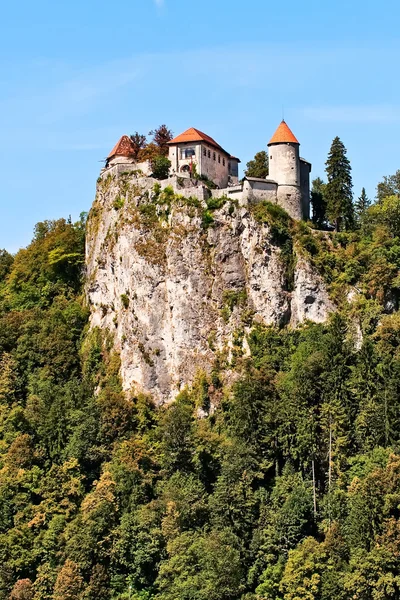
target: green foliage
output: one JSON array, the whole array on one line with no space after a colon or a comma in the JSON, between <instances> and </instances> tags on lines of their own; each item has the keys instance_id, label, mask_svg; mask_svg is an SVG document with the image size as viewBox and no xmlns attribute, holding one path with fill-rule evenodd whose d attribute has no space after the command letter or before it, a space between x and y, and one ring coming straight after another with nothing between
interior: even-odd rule
<instances>
[{"instance_id":1,"label":"green foliage","mask_svg":"<svg viewBox=\"0 0 400 600\"><path fill-rule=\"evenodd\" d=\"M80 222L72 224L63 219L38 223L35 229L35 236L31 244L25 249L20 250L15 257L4 288L4 299L11 306L17 309L49 306L54 298L60 294L70 298L80 287L84 258L85 216Z\"/></svg>"},{"instance_id":2,"label":"green foliage","mask_svg":"<svg viewBox=\"0 0 400 600\"><path fill-rule=\"evenodd\" d=\"M255 204L253 210L253 214L257 222L261 224L266 224L270 226L272 235L277 243L286 241L289 235L289 230L291 219L286 211L277 204L266 201L262 201L262 202Z\"/></svg>"},{"instance_id":3,"label":"green foliage","mask_svg":"<svg viewBox=\"0 0 400 600\"><path fill-rule=\"evenodd\" d=\"M382 199L381 201L375 204L369 209L364 211L363 215L366 228L381 226L394 238L400 238L400 196L396 195L392 195Z\"/></svg>"},{"instance_id":4,"label":"green foliage","mask_svg":"<svg viewBox=\"0 0 400 600\"><path fill-rule=\"evenodd\" d=\"M167 157L163 155L157 155L151 160L152 175L154 178L162 180L168 177L170 166L171 168L171 163Z\"/></svg>"},{"instance_id":5,"label":"green foliage","mask_svg":"<svg viewBox=\"0 0 400 600\"><path fill-rule=\"evenodd\" d=\"M13 257L13 256L4 249L0 250L0 284L5 280L6 276L10 273L14 258Z\"/></svg>"},{"instance_id":6,"label":"green foliage","mask_svg":"<svg viewBox=\"0 0 400 600\"><path fill-rule=\"evenodd\" d=\"M116 197L113 203L113 208L116 210L118 210L124 206L124 198L117 196L119 197Z\"/></svg>"},{"instance_id":7,"label":"green foliage","mask_svg":"<svg viewBox=\"0 0 400 600\"><path fill-rule=\"evenodd\" d=\"M363 187L360 195L354 204L355 214L356 223L359 227L363 225L366 215L368 210L371 205L371 202L367 195L364 187Z\"/></svg>"},{"instance_id":8,"label":"green foliage","mask_svg":"<svg viewBox=\"0 0 400 600\"><path fill-rule=\"evenodd\" d=\"M207 200L206 201L207 208L210 210L217 210L221 208L226 202L228 200L226 196L216 198L212 197Z\"/></svg>"},{"instance_id":9,"label":"green foliage","mask_svg":"<svg viewBox=\"0 0 400 600\"><path fill-rule=\"evenodd\" d=\"M210 210L206 210L203 212L202 219L202 226L204 229L208 229L214 223L214 219L211 211Z\"/></svg>"},{"instance_id":10,"label":"green foliage","mask_svg":"<svg viewBox=\"0 0 400 600\"><path fill-rule=\"evenodd\" d=\"M395 174L388 176L384 176L382 182L378 183L377 190L377 197L378 201L382 201L386 197L395 195L398 196L400 195L400 168Z\"/></svg>"},{"instance_id":11,"label":"green foliage","mask_svg":"<svg viewBox=\"0 0 400 600\"><path fill-rule=\"evenodd\" d=\"M207 532L206 536L190 532L181 535L168 544L168 559L162 564L157 582L160 590L161 598L168 600L173 600L177 598L198 598L202 600L228 600L239 597L244 587L243 569L240 556L240 542L229 530Z\"/></svg>"},{"instance_id":12,"label":"green foliage","mask_svg":"<svg viewBox=\"0 0 400 600\"><path fill-rule=\"evenodd\" d=\"M129 306L129 295L127 294L122 294L121 297L121 302L124 308L127 309Z\"/></svg>"},{"instance_id":13,"label":"green foliage","mask_svg":"<svg viewBox=\"0 0 400 600\"><path fill-rule=\"evenodd\" d=\"M268 155L266 151L261 151L255 154L254 159L250 160L246 165L245 176L250 177L262 178L264 179L268 177L269 171L269 159Z\"/></svg>"},{"instance_id":14,"label":"green foliage","mask_svg":"<svg viewBox=\"0 0 400 600\"><path fill-rule=\"evenodd\" d=\"M328 219L334 224L336 231L344 230L351 230L354 224L354 213L352 187L351 166L347 156L347 150L339 137L334 137L326 163L327 183L324 192L324 197Z\"/></svg>"},{"instance_id":15,"label":"green foliage","mask_svg":"<svg viewBox=\"0 0 400 600\"><path fill-rule=\"evenodd\" d=\"M247 299L247 295L246 290L226 290L223 294L223 308L221 312L226 323L229 319L233 311L236 306L242 306L246 304Z\"/></svg>"},{"instance_id":16,"label":"green foliage","mask_svg":"<svg viewBox=\"0 0 400 600\"><path fill-rule=\"evenodd\" d=\"M342 308L325 323L307 323L296 329L246 325L232 335L232 348L246 341L251 352L235 364L216 352L217 331L210 335L209 344L217 355L212 373L200 372L191 387L180 392L172 404L155 408L150 397L123 391L120 376L120 359L110 336L95 327L88 331L88 312L82 300L82 273L84 250L84 220L74 224L62 220L38 224L32 243L13 258L4 253L0 286L0 600L45 600L69 598L112 600L173 600L177 599L264 600L398 599L400 592L400 453L400 317L396 309L400 266L398 199L394 194L365 209L362 227L354 232L331 233L311 230L305 223L295 224L281 208L265 202L252 208L256 221L269 227L271 240L293 266L293 248L304 254L323 275ZM194 199L182 199L157 183L146 202L140 204L136 215L150 237L172 207L184 204L210 220L226 199L211 199L206 208ZM228 289L222 296L226 318L249 301L244 290ZM158 354L141 345L142 356L150 365ZM351 305L343 301L350 289L358 292ZM129 292L121 295L122 308L129 309Z\"/></svg>"},{"instance_id":17,"label":"green foliage","mask_svg":"<svg viewBox=\"0 0 400 600\"><path fill-rule=\"evenodd\" d=\"M196 180L197 179L204 182L206 186L209 190L216 189L217 189L217 185L205 175L203 174L201 175L196 176Z\"/></svg>"},{"instance_id":18,"label":"green foliage","mask_svg":"<svg viewBox=\"0 0 400 600\"><path fill-rule=\"evenodd\" d=\"M363 219L362 229L355 232L335 234L312 232L297 225L295 238L301 250L306 252L308 258L325 279L333 299L342 306L346 306L346 297L351 289L361 293L359 301L363 302L362 298L377 302L382 308L389 299L397 301L399 281L398 274L400 267L400 223L398 218L399 200L394 195L366 209Z\"/></svg>"},{"instance_id":19,"label":"green foliage","mask_svg":"<svg viewBox=\"0 0 400 600\"><path fill-rule=\"evenodd\" d=\"M326 190L326 185L321 178L318 177L312 181L311 197L312 215L312 221L318 228L322 228L326 227L326 213L327 209L325 196Z\"/></svg>"}]
</instances>

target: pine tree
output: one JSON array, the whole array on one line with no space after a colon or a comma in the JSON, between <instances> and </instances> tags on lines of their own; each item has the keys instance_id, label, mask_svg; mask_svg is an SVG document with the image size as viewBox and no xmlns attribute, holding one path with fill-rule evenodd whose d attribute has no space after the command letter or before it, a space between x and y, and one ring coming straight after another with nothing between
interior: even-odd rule
<instances>
[{"instance_id":1,"label":"pine tree","mask_svg":"<svg viewBox=\"0 0 400 600\"><path fill-rule=\"evenodd\" d=\"M268 155L266 151L261 151L255 154L254 159L250 160L246 165L247 168L244 174L248 177L266 178L269 173L269 159Z\"/></svg>"},{"instance_id":2,"label":"pine tree","mask_svg":"<svg viewBox=\"0 0 400 600\"><path fill-rule=\"evenodd\" d=\"M312 181L311 199L312 211L312 220L315 225L322 228L326 225L326 208L325 191L326 185L320 177L319 177Z\"/></svg>"},{"instance_id":3,"label":"pine tree","mask_svg":"<svg viewBox=\"0 0 400 600\"><path fill-rule=\"evenodd\" d=\"M325 197L327 204L327 217L334 225L337 232L343 229L350 230L354 224L354 212L352 188L351 166L349 160L346 155L347 151L339 137L335 137L332 143L326 164L326 170L328 182L326 186Z\"/></svg>"},{"instance_id":4,"label":"pine tree","mask_svg":"<svg viewBox=\"0 0 400 600\"><path fill-rule=\"evenodd\" d=\"M355 218L358 226L361 226L363 220L365 216L367 209L371 206L371 202L367 195L364 186L361 192L361 194L354 204L355 214Z\"/></svg>"}]
</instances>

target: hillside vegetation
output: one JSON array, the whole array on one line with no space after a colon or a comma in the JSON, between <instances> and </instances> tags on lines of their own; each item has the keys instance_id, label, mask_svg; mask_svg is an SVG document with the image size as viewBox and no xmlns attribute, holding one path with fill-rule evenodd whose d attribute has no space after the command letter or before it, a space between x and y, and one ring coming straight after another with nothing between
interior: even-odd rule
<instances>
[{"instance_id":1,"label":"hillside vegetation","mask_svg":"<svg viewBox=\"0 0 400 600\"><path fill-rule=\"evenodd\" d=\"M200 372L193 387L181 393L170 407L155 408L150 397L123 393L119 376L119 359L109 335L88 328L88 313L82 293L84 266L84 216L77 224L61 220L37 224L32 243L13 257L3 250L0 262L0 599L27 600L123 599L194 600L267 600L396 599L400 594L400 316L398 312L400 255L400 198L394 194L365 210L355 230L329 233L312 230L265 205L259 209L257 219L266 220L289 253L296 246L322 274L339 309L326 324L308 324L296 330L255 326L248 337L251 356L237 361L238 380L230 388L221 386L221 364L208 376Z\"/></svg>"}]
</instances>

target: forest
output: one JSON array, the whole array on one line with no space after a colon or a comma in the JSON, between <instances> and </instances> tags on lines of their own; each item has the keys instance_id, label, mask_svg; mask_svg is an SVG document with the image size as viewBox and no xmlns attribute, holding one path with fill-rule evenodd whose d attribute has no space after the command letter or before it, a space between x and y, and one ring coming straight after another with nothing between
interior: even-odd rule
<instances>
[{"instance_id":1,"label":"forest","mask_svg":"<svg viewBox=\"0 0 400 600\"><path fill-rule=\"evenodd\" d=\"M400 182L400 171L379 183L376 202L371 203L364 192L353 203L350 167L338 137L327 165L327 182L315 179L312 193L313 221L298 224L266 203L255 217L267 221L275 235L274 242L303 253L320 272L338 308L326 324L306 323L297 329L266 327L256 323L247 335L251 356L236 360L237 379L231 386L224 383L223 372L227 365L217 361L211 374L204 373L169 406L155 407L150 397L122 392L118 356L111 336L88 326L89 311L84 298L85 214L78 222L62 219L37 223L31 244L14 255L0 251L0 600L290 600L379 600L400 598Z\"/></svg>"}]
</instances>

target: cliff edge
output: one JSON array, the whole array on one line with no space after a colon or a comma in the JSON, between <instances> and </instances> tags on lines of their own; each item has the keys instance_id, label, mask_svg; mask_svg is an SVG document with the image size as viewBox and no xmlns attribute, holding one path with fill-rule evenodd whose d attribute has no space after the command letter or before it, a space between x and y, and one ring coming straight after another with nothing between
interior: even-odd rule
<instances>
[{"instance_id":1,"label":"cliff edge","mask_svg":"<svg viewBox=\"0 0 400 600\"><path fill-rule=\"evenodd\" d=\"M254 324L296 326L306 320L323 322L333 307L320 277L304 258L298 256L289 239L282 239L281 232L263 217L262 209L269 210L268 205L239 206L227 198L204 199L207 195L202 185L177 179L160 182L133 172L106 173L98 180L96 197L88 218L86 253L87 282L86 291L91 311L91 326L111 331L121 358L121 373L124 389L151 394L157 403L170 402L184 386L191 383L198 372L212 370L216 360L224 362L225 377L232 373L236 363L250 351L245 338Z\"/></svg>"}]
</instances>

